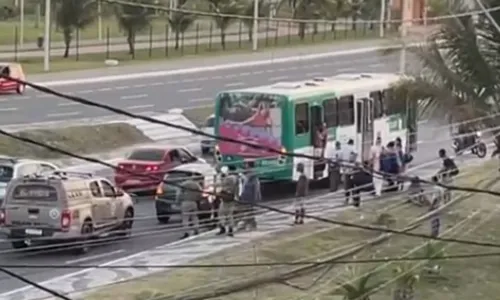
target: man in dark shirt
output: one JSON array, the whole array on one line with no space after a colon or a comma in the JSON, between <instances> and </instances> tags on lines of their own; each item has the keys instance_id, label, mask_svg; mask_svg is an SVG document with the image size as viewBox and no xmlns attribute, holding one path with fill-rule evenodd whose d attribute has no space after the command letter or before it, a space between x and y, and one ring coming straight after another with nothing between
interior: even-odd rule
<instances>
[{"instance_id":1,"label":"man in dark shirt","mask_svg":"<svg viewBox=\"0 0 500 300\"><path fill-rule=\"evenodd\" d=\"M303 224L304 222L305 211L304 202L304 198L307 197L309 190L309 181L307 177L304 173L304 163L297 163L297 171L299 174L299 176L296 187L296 195L294 203L295 211L295 224Z\"/></svg>"}]
</instances>

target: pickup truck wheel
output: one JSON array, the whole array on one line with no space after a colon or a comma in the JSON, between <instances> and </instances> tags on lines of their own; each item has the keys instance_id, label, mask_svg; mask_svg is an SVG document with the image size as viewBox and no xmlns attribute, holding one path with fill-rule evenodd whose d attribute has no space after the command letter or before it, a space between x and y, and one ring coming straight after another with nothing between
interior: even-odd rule
<instances>
[{"instance_id":1,"label":"pickup truck wheel","mask_svg":"<svg viewBox=\"0 0 500 300\"><path fill-rule=\"evenodd\" d=\"M90 248L90 241L92 237L93 230L93 226L91 222L89 221L85 221L81 229L81 234L83 237L82 241L80 242L80 246L75 251L79 254L85 254L89 252Z\"/></svg>"},{"instance_id":2,"label":"pickup truck wheel","mask_svg":"<svg viewBox=\"0 0 500 300\"><path fill-rule=\"evenodd\" d=\"M157 214L157 218L158 222L162 224L165 224L169 223L170 217L169 215L161 215Z\"/></svg>"},{"instance_id":3,"label":"pickup truck wheel","mask_svg":"<svg viewBox=\"0 0 500 300\"><path fill-rule=\"evenodd\" d=\"M21 95L24 93L25 89L25 85L23 84L18 84L17 89L16 87L16 92Z\"/></svg>"},{"instance_id":4,"label":"pickup truck wheel","mask_svg":"<svg viewBox=\"0 0 500 300\"><path fill-rule=\"evenodd\" d=\"M28 245L24 242L26 241L14 241L11 243L12 247L12 248L17 249L24 249L28 247Z\"/></svg>"},{"instance_id":5,"label":"pickup truck wheel","mask_svg":"<svg viewBox=\"0 0 500 300\"><path fill-rule=\"evenodd\" d=\"M120 235L126 236L130 236L133 225L134 219L134 210L130 207L125 211L124 218L124 219L121 226L120 227Z\"/></svg>"}]
</instances>

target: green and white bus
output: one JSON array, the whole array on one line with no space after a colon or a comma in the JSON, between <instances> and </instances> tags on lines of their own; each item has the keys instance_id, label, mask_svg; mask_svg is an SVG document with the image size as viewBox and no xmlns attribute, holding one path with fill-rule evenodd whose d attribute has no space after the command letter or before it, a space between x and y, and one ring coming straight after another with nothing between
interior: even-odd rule
<instances>
[{"instance_id":1,"label":"green and white bus","mask_svg":"<svg viewBox=\"0 0 500 300\"><path fill-rule=\"evenodd\" d=\"M217 95L215 110L215 134L220 136L269 147L280 151L281 155L272 152L235 143L219 141L214 150L216 160L222 165L227 165L231 170L236 171L244 167L245 160L252 159L262 180L268 181L289 180L297 181L296 166L300 161L306 165L306 176L317 181L328 177L328 172L324 163L320 168L310 159L286 156L286 152L313 155L316 132L319 125L326 124L328 135L327 149L333 147L335 142L340 141L344 146L349 139L353 139L361 161L369 158L370 149L376 137L380 136L384 144L400 136L408 151L416 150L417 131L416 108L407 104L401 106L401 101L394 101L395 94L392 87L401 79L400 75L388 73L370 73L368 74L343 74L325 78L317 78L296 82L281 82L270 85L222 92ZM325 155L330 151L324 151Z\"/></svg>"}]
</instances>

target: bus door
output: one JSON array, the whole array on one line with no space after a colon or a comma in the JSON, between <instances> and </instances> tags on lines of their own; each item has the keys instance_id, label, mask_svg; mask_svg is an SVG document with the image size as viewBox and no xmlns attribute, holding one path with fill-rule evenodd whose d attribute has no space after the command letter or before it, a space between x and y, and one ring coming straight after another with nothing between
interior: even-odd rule
<instances>
[{"instance_id":1,"label":"bus door","mask_svg":"<svg viewBox=\"0 0 500 300\"><path fill-rule=\"evenodd\" d=\"M315 149L316 140L317 136L317 132L324 121L323 114L323 109L322 105L316 104L312 104L310 107L310 139L311 144ZM323 177L323 173L326 167L325 161L314 161L314 168L313 175L314 179L318 179ZM314 156L320 156L325 153L322 151L321 153L318 151L313 151Z\"/></svg>"},{"instance_id":2,"label":"bus door","mask_svg":"<svg viewBox=\"0 0 500 300\"><path fill-rule=\"evenodd\" d=\"M373 103L371 99L367 98L356 99L356 130L359 138L358 141L360 145L360 160L363 161L370 159L370 149L373 144L374 140L374 122Z\"/></svg>"}]
</instances>

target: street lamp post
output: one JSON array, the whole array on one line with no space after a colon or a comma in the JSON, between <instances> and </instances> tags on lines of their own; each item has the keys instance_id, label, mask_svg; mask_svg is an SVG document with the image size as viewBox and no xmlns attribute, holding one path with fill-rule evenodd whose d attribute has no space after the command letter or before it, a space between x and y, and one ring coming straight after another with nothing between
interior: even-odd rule
<instances>
[{"instance_id":1,"label":"street lamp post","mask_svg":"<svg viewBox=\"0 0 500 300\"><path fill-rule=\"evenodd\" d=\"M386 0L381 0L380 5L380 18L379 31L380 38L383 38L385 34L385 24L386 6Z\"/></svg>"},{"instance_id":2,"label":"street lamp post","mask_svg":"<svg viewBox=\"0 0 500 300\"><path fill-rule=\"evenodd\" d=\"M19 44L21 49L23 48L24 40L24 8L25 0L20 0L20 33Z\"/></svg>"},{"instance_id":3,"label":"street lamp post","mask_svg":"<svg viewBox=\"0 0 500 300\"><path fill-rule=\"evenodd\" d=\"M48 72L49 70L50 72L50 52L49 54L50 48L50 34L51 12L51 0L45 0L45 21L44 28L45 26L44 41L44 71Z\"/></svg>"},{"instance_id":4,"label":"street lamp post","mask_svg":"<svg viewBox=\"0 0 500 300\"><path fill-rule=\"evenodd\" d=\"M252 46L253 51L257 51L258 47L258 27L259 7L259 0L254 0L253 20L252 33L253 38L252 43L253 43Z\"/></svg>"},{"instance_id":5,"label":"street lamp post","mask_svg":"<svg viewBox=\"0 0 500 300\"><path fill-rule=\"evenodd\" d=\"M98 40L101 41L102 41L102 6L102 1L100 0L97 1L98 19Z\"/></svg>"}]
</instances>

